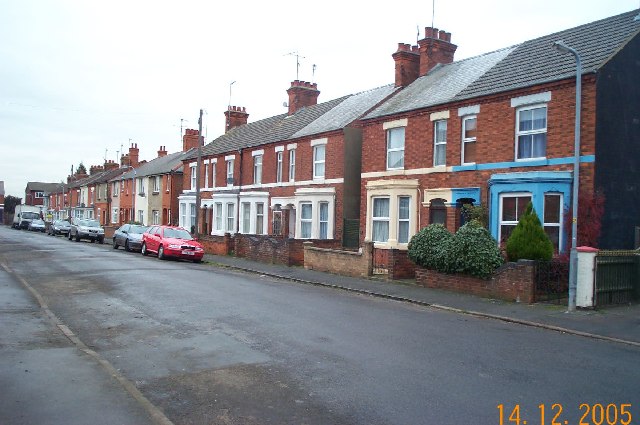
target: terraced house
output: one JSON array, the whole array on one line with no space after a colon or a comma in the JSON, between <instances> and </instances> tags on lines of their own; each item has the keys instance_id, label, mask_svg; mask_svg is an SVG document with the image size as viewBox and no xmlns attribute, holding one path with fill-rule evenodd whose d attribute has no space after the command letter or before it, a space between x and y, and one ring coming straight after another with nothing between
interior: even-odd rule
<instances>
[{"instance_id":1,"label":"terraced house","mask_svg":"<svg viewBox=\"0 0 640 425\"><path fill-rule=\"evenodd\" d=\"M228 234L259 235L274 235L300 240L332 241L336 246L343 242L344 221L350 219L357 222L359 218L361 131L355 123L359 117L392 94L395 88L391 85L317 104L319 93L316 84L295 80L287 91L289 98L287 113L249 123L246 108L231 107L225 112L227 132L202 148L200 183L202 198L198 207L202 209L201 233L217 236ZM193 152L185 158L184 192L180 197L180 225L187 228L195 227L197 153ZM188 130L185 137L199 138L196 130ZM355 240L357 246L357 229Z\"/></svg>"},{"instance_id":2,"label":"terraced house","mask_svg":"<svg viewBox=\"0 0 640 425\"><path fill-rule=\"evenodd\" d=\"M530 200L558 252L565 252L570 245L574 135L576 62L573 55L555 50L554 42L561 41L575 49L582 58L582 87L580 171L580 197L586 200L604 199L600 248L633 248L636 229L640 226L640 122L640 18L637 10L467 59L454 61L455 48L449 33L429 27L416 47L401 43L393 56L395 63L395 85L400 91L362 118L363 139L361 194L362 241L373 241L377 250L406 250L410 238L421 228L431 223L441 223L453 231L463 224L462 205L484 205L488 210L490 231L497 240L505 241ZM578 223L583 229L594 224L586 220Z\"/></svg>"}]
</instances>

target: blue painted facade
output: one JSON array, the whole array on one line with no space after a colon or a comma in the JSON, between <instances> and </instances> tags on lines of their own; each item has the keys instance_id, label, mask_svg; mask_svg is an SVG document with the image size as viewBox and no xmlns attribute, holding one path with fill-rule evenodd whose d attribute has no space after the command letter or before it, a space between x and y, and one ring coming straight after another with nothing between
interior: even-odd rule
<instances>
[{"instance_id":1,"label":"blue painted facade","mask_svg":"<svg viewBox=\"0 0 640 425\"><path fill-rule=\"evenodd\" d=\"M563 211L564 217L561 230L565 228L567 224L566 212L569 208L571 203L572 172L535 171L537 172L521 172L493 174L488 182L489 190L489 227L494 238L498 239L500 218L500 196L509 193L531 193L533 207L541 220L544 206L544 195L550 193L562 193ZM560 252L566 251L567 245L565 238L561 238Z\"/></svg>"}]
</instances>

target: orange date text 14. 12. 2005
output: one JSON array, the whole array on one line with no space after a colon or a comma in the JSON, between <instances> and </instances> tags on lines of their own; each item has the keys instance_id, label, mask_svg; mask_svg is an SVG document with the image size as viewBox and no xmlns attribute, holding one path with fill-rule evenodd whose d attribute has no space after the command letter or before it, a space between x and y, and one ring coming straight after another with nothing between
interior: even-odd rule
<instances>
[{"instance_id":1,"label":"orange date text 14. 12. 2005","mask_svg":"<svg viewBox=\"0 0 640 425\"><path fill-rule=\"evenodd\" d=\"M633 425L631 409L632 404L618 404L614 403L604 404L597 403L593 404L582 403L577 407L580 418L577 422L570 422L565 419L567 411L563 405L558 403L552 404L539 404L537 412L534 417L525 418L521 413L520 405L508 406L500 403L497 407L499 416L498 419L498 425Z\"/></svg>"}]
</instances>

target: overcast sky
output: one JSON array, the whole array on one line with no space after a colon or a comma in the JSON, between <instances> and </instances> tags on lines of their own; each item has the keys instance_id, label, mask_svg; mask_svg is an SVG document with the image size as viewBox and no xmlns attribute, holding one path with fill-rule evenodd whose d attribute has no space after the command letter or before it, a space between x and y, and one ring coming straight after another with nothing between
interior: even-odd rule
<instances>
[{"instance_id":1,"label":"overcast sky","mask_svg":"<svg viewBox=\"0 0 640 425\"><path fill-rule=\"evenodd\" d=\"M299 79L318 83L319 102L393 83L395 66L391 57L399 42L416 44L418 26L422 39L426 25L452 32L452 42L457 45L456 60L470 57L575 26L639 8L640 0L540 0L528 2L509 0L436 0L434 17L431 2L399 0L379 3L358 0L309 2L281 0L261 1L160 1L112 0L103 2L80 0L0 0L0 180L4 180L6 194L23 197L27 181L61 182L82 161L86 167L102 164L105 158L115 160L122 147L127 152L130 138L140 148L140 159L153 159L162 145L171 153L181 150L180 127L182 117L185 128L197 128L199 108L205 109L206 143L220 135L224 128L224 113L229 103L231 81L231 105L246 106L250 122L285 112L286 90L296 77L296 51L301 55Z\"/></svg>"}]
</instances>

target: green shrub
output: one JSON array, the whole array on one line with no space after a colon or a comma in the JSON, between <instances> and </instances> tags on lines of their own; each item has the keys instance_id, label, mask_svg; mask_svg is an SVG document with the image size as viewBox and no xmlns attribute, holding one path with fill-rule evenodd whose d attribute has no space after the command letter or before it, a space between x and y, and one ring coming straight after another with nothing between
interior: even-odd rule
<instances>
[{"instance_id":1,"label":"green shrub","mask_svg":"<svg viewBox=\"0 0 640 425\"><path fill-rule=\"evenodd\" d=\"M425 227L412 237L408 246L408 255L411 261L425 268L446 272L447 268L446 257L447 259L447 248L453 236L442 224L432 224Z\"/></svg>"},{"instance_id":2,"label":"green shrub","mask_svg":"<svg viewBox=\"0 0 640 425\"><path fill-rule=\"evenodd\" d=\"M503 262L499 247L497 242L485 228L478 221L473 220L460 228L453 237L448 246L447 257L448 273L459 273L466 274L486 279L490 277L493 273Z\"/></svg>"},{"instance_id":3,"label":"green shrub","mask_svg":"<svg viewBox=\"0 0 640 425\"><path fill-rule=\"evenodd\" d=\"M512 232L506 243L506 252L510 261L516 261L520 259L539 260L550 260L553 255L553 245L543 228L537 215L530 202L525 211L521 216L517 225Z\"/></svg>"}]
</instances>

